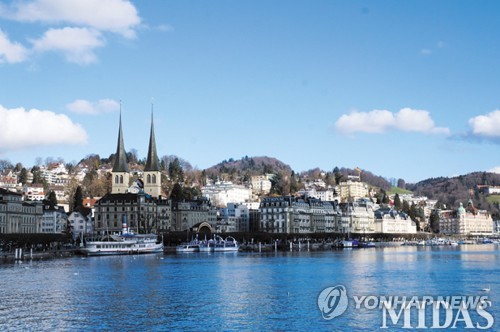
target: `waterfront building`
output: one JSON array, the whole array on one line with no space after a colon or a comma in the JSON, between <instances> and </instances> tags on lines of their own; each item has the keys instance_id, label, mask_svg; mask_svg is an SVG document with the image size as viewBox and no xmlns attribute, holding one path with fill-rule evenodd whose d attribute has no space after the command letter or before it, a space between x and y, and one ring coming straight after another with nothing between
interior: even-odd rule
<instances>
[{"instance_id":1,"label":"waterfront building","mask_svg":"<svg viewBox=\"0 0 500 332\"><path fill-rule=\"evenodd\" d=\"M22 195L2 188L0 188L0 233L4 234L17 233L38 233L41 225L41 221L43 213L43 205L39 202L25 202Z\"/></svg>"},{"instance_id":2,"label":"waterfront building","mask_svg":"<svg viewBox=\"0 0 500 332\"><path fill-rule=\"evenodd\" d=\"M129 192L130 175L127 162L120 114L117 148L114 165L112 171L112 190L96 202L94 206L95 220L95 231L102 234L122 231L122 224L126 223L127 227L138 233L153 233L170 230L171 220L171 202L161 196L161 175L159 171L154 133L153 117L151 117L151 128L147 160L144 173L146 181L143 181L143 188L137 192Z\"/></svg>"},{"instance_id":3,"label":"waterfront building","mask_svg":"<svg viewBox=\"0 0 500 332\"><path fill-rule=\"evenodd\" d=\"M261 231L260 226L260 221L261 219L260 214L260 210L257 208L249 208L249 232L257 232Z\"/></svg>"},{"instance_id":4,"label":"waterfront building","mask_svg":"<svg viewBox=\"0 0 500 332\"><path fill-rule=\"evenodd\" d=\"M362 199L351 202L340 204L341 218L339 226L339 232L348 234L351 233L363 234L375 232L375 220L374 211L376 210L377 206L368 200L360 200Z\"/></svg>"},{"instance_id":5,"label":"waterfront building","mask_svg":"<svg viewBox=\"0 0 500 332\"><path fill-rule=\"evenodd\" d=\"M470 199L466 208L464 208L462 202L457 210L444 210L440 211L439 222L439 231L443 234L453 234L471 236L488 236L493 234L493 221L491 216L488 211L476 209Z\"/></svg>"},{"instance_id":6,"label":"waterfront building","mask_svg":"<svg viewBox=\"0 0 500 332\"><path fill-rule=\"evenodd\" d=\"M215 206L220 207L226 207L228 203L232 202L235 203L242 203L251 200L252 190L242 185L236 185L229 181L218 182L204 186L201 190L203 196L209 199Z\"/></svg>"},{"instance_id":7,"label":"waterfront building","mask_svg":"<svg viewBox=\"0 0 500 332\"><path fill-rule=\"evenodd\" d=\"M73 235L73 239L79 238L85 235L92 234L94 230L93 225L91 214L92 215L91 209L82 207L75 210L69 214L68 218L68 225Z\"/></svg>"},{"instance_id":8,"label":"waterfront building","mask_svg":"<svg viewBox=\"0 0 500 332\"><path fill-rule=\"evenodd\" d=\"M196 225L199 225L205 222L209 224L212 229L216 229L217 219L217 208L211 204L211 202L207 199L203 199L199 200L188 200L177 202L172 202L172 209L171 213L172 217L171 226L171 231L185 231L191 229Z\"/></svg>"},{"instance_id":9,"label":"waterfront building","mask_svg":"<svg viewBox=\"0 0 500 332\"><path fill-rule=\"evenodd\" d=\"M500 233L500 220L494 220L493 223L493 233L498 236Z\"/></svg>"},{"instance_id":10,"label":"waterfront building","mask_svg":"<svg viewBox=\"0 0 500 332\"><path fill-rule=\"evenodd\" d=\"M248 207L242 204L234 203L228 203L226 208L220 208L220 217L217 221L216 231L221 233L226 232L248 232L250 227L249 228L249 223L250 215Z\"/></svg>"},{"instance_id":11,"label":"waterfront building","mask_svg":"<svg viewBox=\"0 0 500 332\"><path fill-rule=\"evenodd\" d=\"M67 215L63 207L59 206L52 206L46 203L43 207L43 213L41 221L40 229L39 233L56 234L61 234L66 232L67 222Z\"/></svg>"},{"instance_id":12,"label":"waterfront building","mask_svg":"<svg viewBox=\"0 0 500 332\"><path fill-rule=\"evenodd\" d=\"M325 202L312 198L297 198L289 196L283 196L279 197L267 197L262 200L260 206L260 230L272 233L309 233L324 232L335 229L335 221L336 211L332 202Z\"/></svg>"},{"instance_id":13,"label":"waterfront building","mask_svg":"<svg viewBox=\"0 0 500 332\"><path fill-rule=\"evenodd\" d=\"M374 212L375 218L375 232L378 233L406 234L412 234L417 233L417 229L416 225L407 214L401 213L391 208L380 208Z\"/></svg>"},{"instance_id":14,"label":"waterfront building","mask_svg":"<svg viewBox=\"0 0 500 332\"><path fill-rule=\"evenodd\" d=\"M128 228L137 233L154 233L160 230L169 230L170 226L170 215L169 211L170 205L170 201L165 199L157 198L141 193L132 193L114 194L108 193L99 200L95 205L95 230L100 233L114 232L118 232L122 230L122 223L126 222Z\"/></svg>"}]
</instances>

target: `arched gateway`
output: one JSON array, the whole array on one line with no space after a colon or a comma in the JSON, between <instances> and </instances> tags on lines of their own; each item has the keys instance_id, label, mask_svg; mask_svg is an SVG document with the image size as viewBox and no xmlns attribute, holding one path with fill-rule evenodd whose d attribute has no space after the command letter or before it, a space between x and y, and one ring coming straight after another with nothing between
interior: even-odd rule
<instances>
[{"instance_id":1,"label":"arched gateway","mask_svg":"<svg viewBox=\"0 0 500 332\"><path fill-rule=\"evenodd\" d=\"M214 233L212 226L207 222L203 222L199 224L193 226L193 231L198 234L198 238L200 239L204 239L205 238L210 239L212 236L213 231Z\"/></svg>"}]
</instances>

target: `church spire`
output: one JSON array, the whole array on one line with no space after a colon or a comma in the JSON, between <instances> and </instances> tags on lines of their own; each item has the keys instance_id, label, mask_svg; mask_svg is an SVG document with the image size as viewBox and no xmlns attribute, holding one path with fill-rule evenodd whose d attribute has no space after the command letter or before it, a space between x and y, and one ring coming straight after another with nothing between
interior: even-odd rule
<instances>
[{"instance_id":1,"label":"church spire","mask_svg":"<svg viewBox=\"0 0 500 332\"><path fill-rule=\"evenodd\" d=\"M115 161L112 172L128 172L128 166L126 157L126 153L124 147L122 131L121 111L120 109L119 128L118 141L117 145L117 149L115 157Z\"/></svg>"},{"instance_id":2,"label":"church spire","mask_svg":"<svg viewBox=\"0 0 500 332\"><path fill-rule=\"evenodd\" d=\"M158 162L158 159L156 147L154 131L153 110L153 103L151 106L151 121L150 138L147 159L146 164L144 170L145 171L158 171L160 170Z\"/></svg>"}]
</instances>

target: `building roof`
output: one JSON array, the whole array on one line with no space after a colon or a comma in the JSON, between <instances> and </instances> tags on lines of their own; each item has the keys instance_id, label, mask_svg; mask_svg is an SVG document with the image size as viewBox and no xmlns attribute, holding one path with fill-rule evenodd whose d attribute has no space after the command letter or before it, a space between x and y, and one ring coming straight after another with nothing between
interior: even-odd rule
<instances>
[{"instance_id":1,"label":"building roof","mask_svg":"<svg viewBox=\"0 0 500 332\"><path fill-rule=\"evenodd\" d=\"M110 203L128 201L133 202L137 202L140 196L144 196L145 197L145 201L147 202L156 201L150 196L145 194L135 193L109 193L107 194L97 201L95 205L99 205L103 203Z\"/></svg>"},{"instance_id":2,"label":"building roof","mask_svg":"<svg viewBox=\"0 0 500 332\"><path fill-rule=\"evenodd\" d=\"M124 147L122 131L121 113L120 112L119 129L117 148L117 151L115 157L115 161L112 172L128 172L128 165L126 157L126 153Z\"/></svg>"},{"instance_id":3,"label":"building roof","mask_svg":"<svg viewBox=\"0 0 500 332\"><path fill-rule=\"evenodd\" d=\"M151 123L150 138L148 152L146 164L144 170L145 171L158 171L160 170L159 166L157 153L155 139L154 131L153 112L151 114Z\"/></svg>"},{"instance_id":4,"label":"building roof","mask_svg":"<svg viewBox=\"0 0 500 332\"><path fill-rule=\"evenodd\" d=\"M23 195L16 192L11 191L3 188L0 188L0 195L8 195L21 196Z\"/></svg>"}]
</instances>

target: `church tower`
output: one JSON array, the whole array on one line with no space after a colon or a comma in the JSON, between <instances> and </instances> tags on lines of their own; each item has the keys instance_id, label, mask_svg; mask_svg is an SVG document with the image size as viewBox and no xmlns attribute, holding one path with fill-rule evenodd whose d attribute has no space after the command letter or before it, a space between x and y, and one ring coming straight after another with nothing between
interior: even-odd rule
<instances>
[{"instance_id":1,"label":"church tower","mask_svg":"<svg viewBox=\"0 0 500 332\"><path fill-rule=\"evenodd\" d=\"M112 189L111 193L114 194L127 193L129 186L129 178L128 165L126 157L126 153L124 147L122 129L121 113L120 111L119 128L117 148L114 165L111 173L112 175Z\"/></svg>"},{"instance_id":2,"label":"church tower","mask_svg":"<svg viewBox=\"0 0 500 332\"><path fill-rule=\"evenodd\" d=\"M144 170L144 175L143 179L144 185L144 193L145 193L155 198L159 198L161 195L161 175L159 166L154 133L153 112L152 110L151 115L151 121L150 138L147 159L146 164Z\"/></svg>"}]
</instances>

